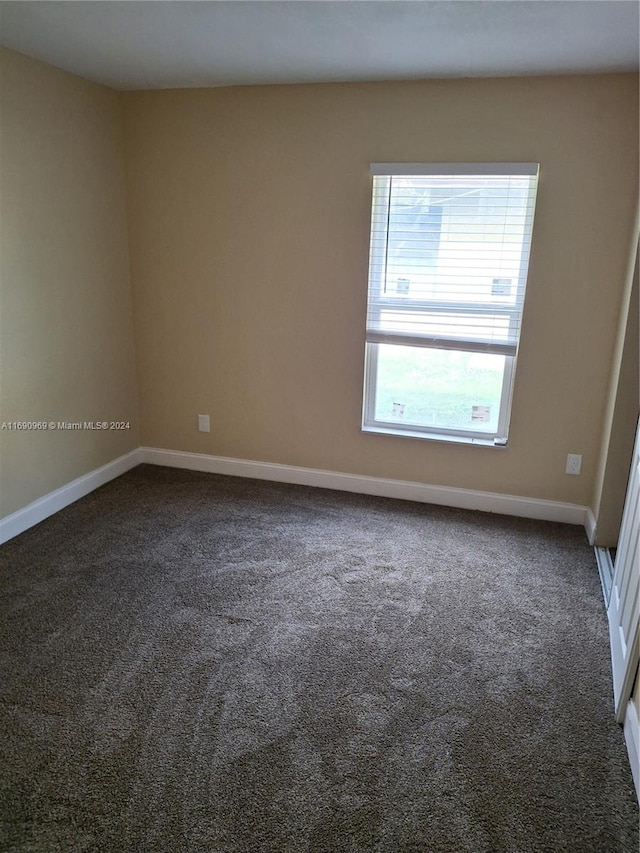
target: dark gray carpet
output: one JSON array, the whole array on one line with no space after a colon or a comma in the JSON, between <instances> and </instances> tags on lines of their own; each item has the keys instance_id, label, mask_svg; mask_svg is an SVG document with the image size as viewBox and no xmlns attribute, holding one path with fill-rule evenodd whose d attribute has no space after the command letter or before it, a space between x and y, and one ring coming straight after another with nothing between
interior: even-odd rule
<instances>
[{"instance_id":1,"label":"dark gray carpet","mask_svg":"<svg viewBox=\"0 0 640 853\"><path fill-rule=\"evenodd\" d=\"M365 853L493 853L637 851L637 810L622 734L613 719L607 629L595 559L580 528L262 482L141 466L7 544L2 550L1 667L3 849L11 851L113 851L119 853Z\"/></svg>"}]
</instances>

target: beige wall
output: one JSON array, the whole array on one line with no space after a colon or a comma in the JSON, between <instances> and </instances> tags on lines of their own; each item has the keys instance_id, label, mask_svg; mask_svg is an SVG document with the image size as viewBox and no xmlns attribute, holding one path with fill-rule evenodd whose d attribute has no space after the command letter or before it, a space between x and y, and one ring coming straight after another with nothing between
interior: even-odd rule
<instances>
[{"instance_id":1,"label":"beige wall","mask_svg":"<svg viewBox=\"0 0 640 853\"><path fill-rule=\"evenodd\" d=\"M595 544L604 547L611 547L616 545L620 528L640 406L640 291L638 257L636 252L635 266L629 272L629 297L620 318L618 341L612 364L610 390L606 409L600 460L597 472L593 503L592 503L596 525Z\"/></svg>"},{"instance_id":2,"label":"beige wall","mask_svg":"<svg viewBox=\"0 0 640 853\"><path fill-rule=\"evenodd\" d=\"M125 210L120 102L116 93L8 51L1 52L1 294L1 421L131 421L131 429L123 432L24 432L0 431L2 516L139 445Z\"/></svg>"},{"instance_id":3,"label":"beige wall","mask_svg":"<svg viewBox=\"0 0 640 853\"><path fill-rule=\"evenodd\" d=\"M128 205L143 444L587 504L592 498L618 318L621 309L637 191L638 89L634 75L255 87L124 94ZM541 173L532 259L508 450L472 447L360 433L370 197L370 161L540 161ZM582 477L564 474L566 452L584 454ZM211 434L197 433L196 414L211 414Z\"/></svg>"},{"instance_id":4,"label":"beige wall","mask_svg":"<svg viewBox=\"0 0 640 853\"><path fill-rule=\"evenodd\" d=\"M120 110L124 103L128 205L143 444L589 504L611 480L600 445L612 410L608 390L625 285L637 187L637 83L632 75L405 83L262 87L136 93L123 96L5 50L2 54L2 288L0 305L2 328L1 421L130 420L129 432L0 432L2 516L137 446L135 365L131 324ZM530 277L508 450L477 448L360 433L360 419L370 194L369 161L537 160L542 166ZM584 474L576 479L563 474L566 452L584 453ZM212 434L197 433L196 413L211 413Z\"/></svg>"}]
</instances>

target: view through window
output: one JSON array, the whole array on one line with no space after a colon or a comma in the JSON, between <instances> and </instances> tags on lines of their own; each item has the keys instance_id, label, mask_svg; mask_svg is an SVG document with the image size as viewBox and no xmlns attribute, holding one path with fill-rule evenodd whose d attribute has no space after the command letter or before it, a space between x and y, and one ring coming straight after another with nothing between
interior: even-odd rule
<instances>
[{"instance_id":1,"label":"view through window","mask_svg":"<svg viewBox=\"0 0 640 853\"><path fill-rule=\"evenodd\" d=\"M428 437L449 437L495 443L506 443L514 372L526 285L538 172L538 164L374 164L372 217L366 343L366 369L363 414L363 429Z\"/></svg>"}]
</instances>

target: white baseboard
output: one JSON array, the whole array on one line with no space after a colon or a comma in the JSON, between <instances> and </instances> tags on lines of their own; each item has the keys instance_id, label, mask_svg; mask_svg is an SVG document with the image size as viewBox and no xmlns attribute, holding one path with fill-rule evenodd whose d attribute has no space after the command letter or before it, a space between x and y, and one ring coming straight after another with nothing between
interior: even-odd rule
<instances>
[{"instance_id":1,"label":"white baseboard","mask_svg":"<svg viewBox=\"0 0 640 853\"><path fill-rule=\"evenodd\" d=\"M457 488L429 485L416 482L388 479L279 464L146 447L141 447L139 462L220 474L305 485L378 496L387 497L522 517L581 525L585 525L588 508L580 505Z\"/></svg>"},{"instance_id":2,"label":"white baseboard","mask_svg":"<svg viewBox=\"0 0 640 853\"><path fill-rule=\"evenodd\" d=\"M640 804L640 722L638 716L638 712L634 702L630 700L627 705L624 723L624 734L634 783L639 804Z\"/></svg>"},{"instance_id":3,"label":"white baseboard","mask_svg":"<svg viewBox=\"0 0 640 853\"><path fill-rule=\"evenodd\" d=\"M106 464L39 498L33 502L0 520L0 544L7 541L134 467L140 463L138 448Z\"/></svg>"},{"instance_id":4,"label":"white baseboard","mask_svg":"<svg viewBox=\"0 0 640 853\"><path fill-rule=\"evenodd\" d=\"M589 508L574 504L442 486L264 462L147 447L140 447L40 498L23 508L0 520L0 543L5 542L139 464L143 463L294 484L305 485L351 492L536 519L584 525L588 534L593 516Z\"/></svg>"}]
</instances>

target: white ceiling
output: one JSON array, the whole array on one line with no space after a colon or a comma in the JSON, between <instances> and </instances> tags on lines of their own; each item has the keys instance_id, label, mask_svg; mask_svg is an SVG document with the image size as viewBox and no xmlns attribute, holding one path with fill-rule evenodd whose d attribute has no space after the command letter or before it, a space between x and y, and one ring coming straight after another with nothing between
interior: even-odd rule
<instances>
[{"instance_id":1,"label":"white ceiling","mask_svg":"<svg viewBox=\"0 0 640 853\"><path fill-rule=\"evenodd\" d=\"M410 79L430 77L488 76L625 71L639 68L639 6L635 0L443 0L437 2L393 0L315 0L276 2L269 0L197 0L142 0L127 0L47 2L1 2L0 9L1 42L5 46L97 82L122 90L276 83Z\"/></svg>"}]
</instances>

